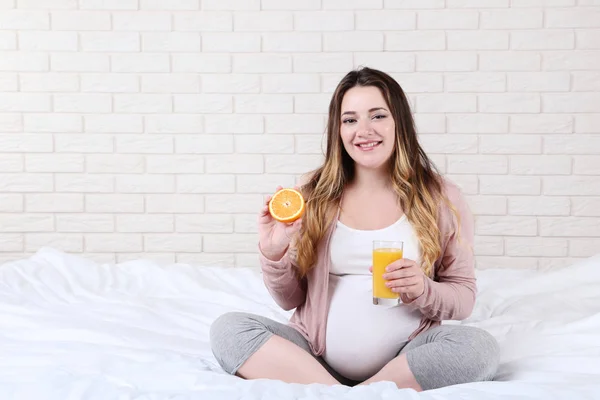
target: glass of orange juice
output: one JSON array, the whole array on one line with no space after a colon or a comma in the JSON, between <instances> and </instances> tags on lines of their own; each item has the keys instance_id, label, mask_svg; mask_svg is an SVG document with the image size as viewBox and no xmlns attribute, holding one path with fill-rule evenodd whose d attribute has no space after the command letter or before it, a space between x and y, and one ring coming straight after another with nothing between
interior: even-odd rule
<instances>
[{"instance_id":1,"label":"glass of orange juice","mask_svg":"<svg viewBox=\"0 0 600 400\"><path fill-rule=\"evenodd\" d=\"M377 240L373 241L372 262L373 300L373 304L396 304L400 294L394 292L385 285L386 281L383 277L386 267L393 262L403 257L403 241L381 241ZM395 300L392 303L388 300Z\"/></svg>"}]
</instances>

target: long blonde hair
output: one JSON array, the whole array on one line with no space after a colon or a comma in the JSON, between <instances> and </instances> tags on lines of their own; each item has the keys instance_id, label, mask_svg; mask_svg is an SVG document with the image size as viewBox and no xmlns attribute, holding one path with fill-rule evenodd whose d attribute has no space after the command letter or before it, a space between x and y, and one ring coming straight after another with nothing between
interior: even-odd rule
<instances>
[{"instance_id":1,"label":"long blonde hair","mask_svg":"<svg viewBox=\"0 0 600 400\"><path fill-rule=\"evenodd\" d=\"M307 202L301 231L296 241L298 274L303 278L313 267L316 261L318 247L336 218L344 188L354 177L354 162L344 148L340 135L340 117L342 100L347 91L356 86L373 86L379 89L386 101L396 125L395 145L390 162L390 177L392 186L398 197L400 206L413 226L421 246L422 253L421 266L426 275L432 277L434 264L441 254L440 231L438 224L440 202L444 197L440 175L419 144L409 103L402 88L393 78L383 72L366 67L349 72L339 83L330 101L327 128L327 145L324 164L310 175L309 181L300 188Z\"/></svg>"}]
</instances>

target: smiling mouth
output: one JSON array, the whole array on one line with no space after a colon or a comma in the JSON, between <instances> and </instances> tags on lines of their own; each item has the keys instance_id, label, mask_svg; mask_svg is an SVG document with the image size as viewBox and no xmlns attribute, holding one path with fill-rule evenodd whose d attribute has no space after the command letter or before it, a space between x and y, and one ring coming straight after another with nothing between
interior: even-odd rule
<instances>
[{"instance_id":1,"label":"smiling mouth","mask_svg":"<svg viewBox=\"0 0 600 400\"><path fill-rule=\"evenodd\" d=\"M372 149L378 146L383 142L379 141L373 141L375 142L371 142L358 144L356 146L362 149Z\"/></svg>"}]
</instances>

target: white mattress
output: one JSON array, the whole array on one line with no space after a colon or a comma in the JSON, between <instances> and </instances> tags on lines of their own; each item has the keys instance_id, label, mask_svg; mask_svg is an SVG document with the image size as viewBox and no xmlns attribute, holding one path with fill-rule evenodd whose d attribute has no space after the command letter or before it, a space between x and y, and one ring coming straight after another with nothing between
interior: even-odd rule
<instances>
[{"instance_id":1,"label":"white mattress","mask_svg":"<svg viewBox=\"0 0 600 400\"><path fill-rule=\"evenodd\" d=\"M4 264L0 268L0 395L2 399L64 400L69 399L178 399L457 399L600 399L600 255L560 271L542 273L514 270L486 270L478 272L480 292L475 312L465 323L485 328L499 339L502 350L501 364L496 381L459 385L421 393L397 389L389 381L362 387L287 384L268 380L247 381L224 373L213 358L207 341L210 323L222 313L234 310L250 311L284 322L291 313L280 310L268 295L257 270L177 265L161 266L142 260L114 265L100 264L46 247L30 258Z\"/></svg>"}]
</instances>

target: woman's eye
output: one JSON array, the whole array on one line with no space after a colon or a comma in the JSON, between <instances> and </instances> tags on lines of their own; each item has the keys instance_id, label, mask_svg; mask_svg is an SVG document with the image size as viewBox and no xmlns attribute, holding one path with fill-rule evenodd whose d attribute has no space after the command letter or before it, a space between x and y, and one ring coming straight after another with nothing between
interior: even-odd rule
<instances>
[{"instance_id":1,"label":"woman's eye","mask_svg":"<svg viewBox=\"0 0 600 400\"><path fill-rule=\"evenodd\" d=\"M387 117L384 115L377 115L373 117L375 118L373 119L382 119Z\"/></svg>"},{"instance_id":2,"label":"woman's eye","mask_svg":"<svg viewBox=\"0 0 600 400\"><path fill-rule=\"evenodd\" d=\"M352 123L356 121L355 119L347 119L343 120L344 125L345 124L348 123Z\"/></svg>"}]
</instances>

